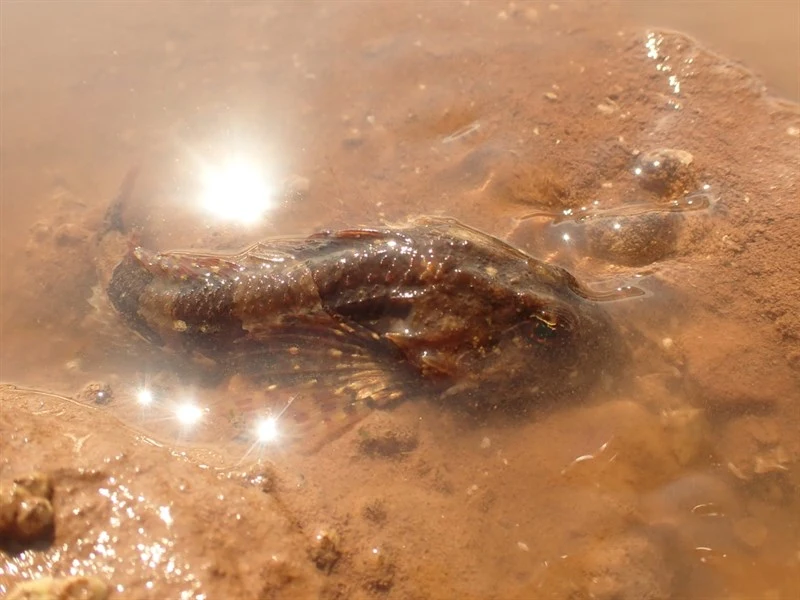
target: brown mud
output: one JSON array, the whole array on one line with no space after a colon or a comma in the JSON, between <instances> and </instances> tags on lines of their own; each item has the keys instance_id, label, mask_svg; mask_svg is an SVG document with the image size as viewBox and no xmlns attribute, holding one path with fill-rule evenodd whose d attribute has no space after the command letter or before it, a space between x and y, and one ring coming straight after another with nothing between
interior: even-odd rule
<instances>
[{"instance_id":1,"label":"brown mud","mask_svg":"<svg viewBox=\"0 0 800 600\"><path fill-rule=\"evenodd\" d=\"M3 8L2 265L0 444L1 521L0 596L26 580L94 576L119 598L551 598L555 599L796 598L800 595L800 225L800 112L796 104L771 97L754 74L680 33L629 27L612 4L466 3L407 4L86 4ZM98 275L116 260L96 244L104 213L126 173L138 164L142 175L124 216L147 248L230 251L266 237L405 221L420 214L449 215L568 269L597 290L634 285L646 294L604 306L632 349L630 364L618 380L601 381L587 397L517 418L478 419L425 397L372 413L309 454L290 441L254 452L225 413L260 392L240 377L208 382L193 380L182 357L164 354L131 334L98 292ZM199 163L242 151L272 170L277 202L262 222L245 226L217 221L197 209ZM149 376L168 389L187 385L209 408L201 428L189 435L162 413L143 415L135 392ZM50 477L52 528L27 529L34 500L10 492L37 473Z\"/></svg>"}]
</instances>

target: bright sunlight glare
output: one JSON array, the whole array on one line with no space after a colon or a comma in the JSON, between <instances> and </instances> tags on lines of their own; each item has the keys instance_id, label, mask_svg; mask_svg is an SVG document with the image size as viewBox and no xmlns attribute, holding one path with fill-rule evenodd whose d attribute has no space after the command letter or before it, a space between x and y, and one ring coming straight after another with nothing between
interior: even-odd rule
<instances>
[{"instance_id":1,"label":"bright sunlight glare","mask_svg":"<svg viewBox=\"0 0 800 600\"><path fill-rule=\"evenodd\" d=\"M203 414L203 410L196 405L190 402L186 402L176 407L174 414L176 418L182 425L189 426L196 424L201 418Z\"/></svg>"},{"instance_id":2,"label":"bright sunlight glare","mask_svg":"<svg viewBox=\"0 0 800 600\"><path fill-rule=\"evenodd\" d=\"M259 421L256 425L256 437L259 443L271 443L277 440L279 436L276 417L268 417Z\"/></svg>"},{"instance_id":3,"label":"bright sunlight glare","mask_svg":"<svg viewBox=\"0 0 800 600\"><path fill-rule=\"evenodd\" d=\"M201 200L203 208L220 219L248 224L257 221L272 207L275 190L268 183L264 174L254 162L235 157L220 166L205 165L202 175L203 190Z\"/></svg>"},{"instance_id":4,"label":"bright sunlight glare","mask_svg":"<svg viewBox=\"0 0 800 600\"><path fill-rule=\"evenodd\" d=\"M153 400L153 395L151 391L145 388L142 388L137 393L137 400L140 405L145 406L152 404Z\"/></svg>"}]
</instances>

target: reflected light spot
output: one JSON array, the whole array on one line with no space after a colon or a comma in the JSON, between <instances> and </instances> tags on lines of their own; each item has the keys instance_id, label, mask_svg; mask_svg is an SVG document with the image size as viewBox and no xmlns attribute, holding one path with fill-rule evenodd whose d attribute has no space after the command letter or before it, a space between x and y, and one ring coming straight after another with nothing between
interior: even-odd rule
<instances>
[{"instance_id":1,"label":"reflected light spot","mask_svg":"<svg viewBox=\"0 0 800 600\"><path fill-rule=\"evenodd\" d=\"M565 242L569 242L571 238L569 234L568 233L564 233L562 236L562 240Z\"/></svg>"},{"instance_id":2,"label":"reflected light spot","mask_svg":"<svg viewBox=\"0 0 800 600\"><path fill-rule=\"evenodd\" d=\"M203 412L201 408L191 402L187 402L175 408L175 416L180 423L188 426L196 424L202 416Z\"/></svg>"},{"instance_id":3,"label":"reflected light spot","mask_svg":"<svg viewBox=\"0 0 800 600\"><path fill-rule=\"evenodd\" d=\"M137 401L140 405L145 406L152 404L154 398L151 391L147 389L142 389L137 392Z\"/></svg>"},{"instance_id":4,"label":"reflected light spot","mask_svg":"<svg viewBox=\"0 0 800 600\"><path fill-rule=\"evenodd\" d=\"M170 506L160 506L158 510L159 514L159 518L168 526L172 525L173 521L170 510Z\"/></svg>"},{"instance_id":5,"label":"reflected light spot","mask_svg":"<svg viewBox=\"0 0 800 600\"><path fill-rule=\"evenodd\" d=\"M614 222L612 226L614 230L620 230L621 228L621 224L618 222Z\"/></svg>"},{"instance_id":6,"label":"reflected light spot","mask_svg":"<svg viewBox=\"0 0 800 600\"><path fill-rule=\"evenodd\" d=\"M277 440L279 436L276 417L270 417L260 420L256 425L256 437L259 443L271 443Z\"/></svg>"},{"instance_id":7,"label":"reflected light spot","mask_svg":"<svg viewBox=\"0 0 800 600\"><path fill-rule=\"evenodd\" d=\"M274 189L268 184L264 175L255 163L240 159L233 159L221 166L206 165L202 174L203 188L201 203L204 209L220 219L245 223L252 223L260 219L273 205Z\"/></svg>"}]
</instances>

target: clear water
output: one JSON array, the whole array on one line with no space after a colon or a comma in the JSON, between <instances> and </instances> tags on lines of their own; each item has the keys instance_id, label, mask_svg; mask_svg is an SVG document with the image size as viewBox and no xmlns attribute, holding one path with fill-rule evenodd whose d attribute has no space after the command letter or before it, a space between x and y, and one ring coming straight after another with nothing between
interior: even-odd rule
<instances>
[{"instance_id":1,"label":"clear water","mask_svg":"<svg viewBox=\"0 0 800 600\"><path fill-rule=\"evenodd\" d=\"M263 455L322 492L289 491L283 502L314 522L353 512L379 497L392 516L380 530L351 526L352 547L389 544L399 575L387 591L393 597L444 597L757 598L797 598L800 567L798 465L797 353L790 314L798 303L781 287L793 277L770 269L783 251L797 256L785 207L797 187L797 113L791 102L770 99L769 92L797 100L798 12L796 3L625 3L621 5L517 3L320 4L3 4L2 39L2 381L68 396L112 415L124 426L174 448L210 449L225 467ZM253 443L258 406L271 406L276 416L303 391L266 388L240 374L207 381L201 361L155 349L128 330L106 301L102 283L129 245L127 239L97 240L105 212L132 167L141 172L124 214L140 245L156 250L233 251L265 238L403 221L421 214L450 215L572 272L598 292L633 286L644 294L605 306L632 352L623 373L602 380L586 395L557 407L537 407L521 420L502 415L476 419L403 382L410 400L394 410L370 413L350 431L331 429L310 445L287 434L275 445ZM641 183L641 152L666 147L692 151L691 178L674 178L681 190L650 189ZM682 28L765 75L767 92L744 70L682 37L643 26ZM0 554L0 589L37 570L37 557ZM361 442L374 431L396 437L404 458L374 459ZM93 381L109 385L115 397L108 404L80 391ZM701 210L669 210L688 198L707 198ZM197 595L205 589L201 566L191 565ZM66 563L44 551L55 575L66 572ZM274 437L273 421L260 424L265 439ZM0 473L12 474L20 467L10 458ZM331 577L353 578L345 563ZM781 228L758 220L775 213ZM759 202L758 219L748 213L750 201Z\"/></svg>"}]
</instances>

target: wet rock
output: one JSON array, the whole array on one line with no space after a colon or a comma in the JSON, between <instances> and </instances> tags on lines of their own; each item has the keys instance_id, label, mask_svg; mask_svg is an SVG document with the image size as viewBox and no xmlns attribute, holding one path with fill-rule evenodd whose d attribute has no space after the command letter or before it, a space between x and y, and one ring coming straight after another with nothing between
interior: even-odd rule
<instances>
[{"instance_id":1,"label":"wet rock","mask_svg":"<svg viewBox=\"0 0 800 600\"><path fill-rule=\"evenodd\" d=\"M415 430L405 425L389 415L383 414L376 414L369 422L358 430L358 446L360 453L372 457L384 457L391 458L403 456L414 450L418 445L418 436Z\"/></svg>"},{"instance_id":2,"label":"wet rock","mask_svg":"<svg viewBox=\"0 0 800 600\"><path fill-rule=\"evenodd\" d=\"M77 395L78 400L86 403L102 405L108 404L113 398L113 390L109 384L101 382L91 382L84 387Z\"/></svg>"},{"instance_id":3,"label":"wet rock","mask_svg":"<svg viewBox=\"0 0 800 600\"><path fill-rule=\"evenodd\" d=\"M650 264L668 257L675 252L683 217L677 213L663 212L650 212L643 214L618 218L609 218L595 219L586 223L584 233L586 249L589 254L621 265L632 266L641 266Z\"/></svg>"},{"instance_id":4,"label":"wet rock","mask_svg":"<svg viewBox=\"0 0 800 600\"><path fill-rule=\"evenodd\" d=\"M314 537L309 553L310 557L318 569L329 574L341 557L340 545L340 541L338 533L332 530L320 530Z\"/></svg>"},{"instance_id":5,"label":"wet rock","mask_svg":"<svg viewBox=\"0 0 800 600\"><path fill-rule=\"evenodd\" d=\"M95 577L75 576L77 577L53 578L47 577L18 584L10 593L6 600L104 600L108 598L111 590L108 584Z\"/></svg>"},{"instance_id":6,"label":"wet rock","mask_svg":"<svg viewBox=\"0 0 800 600\"><path fill-rule=\"evenodd\" d=\"M18 479L10 486L0 486L0 538L6 543L23 546L39 541L52 538L54 527L54 513L52 503L52 483L47 475L35 473Z\"/></svg>"},{"instance_id":7,"label":"wet rock","mask_svg":"<svg viewBox=\"0 0 800 600\"><path fill-rule=\"evenodd\" d=\"M671 198L696 188L696 183L693 168L693 155L686 151L677 149L662 148L642 152L637 158L633 171L641 188L656 193L665 198Z\"/></svg>"}]
</instances>

